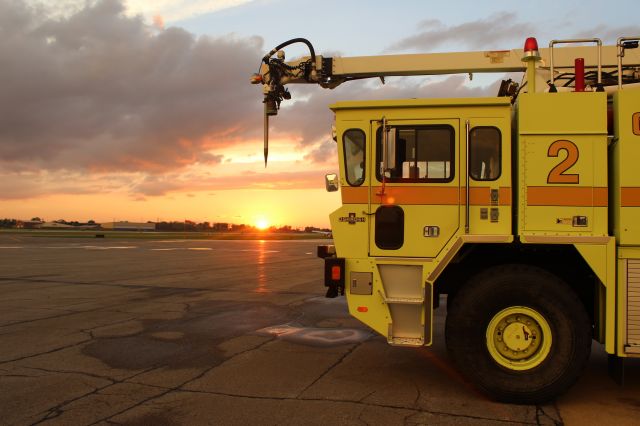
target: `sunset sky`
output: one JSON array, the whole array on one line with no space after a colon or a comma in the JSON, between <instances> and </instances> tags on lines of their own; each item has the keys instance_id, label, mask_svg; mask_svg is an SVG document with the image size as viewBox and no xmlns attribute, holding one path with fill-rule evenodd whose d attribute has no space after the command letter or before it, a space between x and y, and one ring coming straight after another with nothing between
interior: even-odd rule
<instances>
[{"instance_id":1,"label":"sunset sky","mask_svg":"<svg viewBox=\"0 0 640 426\"><path fill-rule=\"evenodd\" d=\"M336 147L330 136L332 115L326 106L338 100L415 97L494 95L502 74L469 79L463 76L388 79L384 86L378 81L348 83L332 91L313 86L292 86L293 100L272 121L269 167L265 170L262 155L262 108L260 88L249 84L249 76L257 70L261 56L276 45L295 36L309 39L319 54L351 56L383 54L520 48L527 36L535 36L544 47L552 38L599 37L612 44L618 36L640 34L638 1L501 1L401 1L327 0L320 2L281 0L96 0L0 0L0 217L109 221L185 220L255 224L261 218L273 225L328 226L328 214L340 204L339 193L325 193L322 175L337 171ZM292 49L289 58L305 51Z\"/></svg>"}]
</instances>

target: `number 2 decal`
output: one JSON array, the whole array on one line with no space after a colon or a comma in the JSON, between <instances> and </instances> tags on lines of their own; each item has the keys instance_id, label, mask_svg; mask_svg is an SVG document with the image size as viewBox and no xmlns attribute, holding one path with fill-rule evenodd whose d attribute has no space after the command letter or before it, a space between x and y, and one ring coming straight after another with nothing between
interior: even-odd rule
<instances>
[{"instance_id":1,"label":"number 2 decal","mask_svg":"<svg viewBox=\"0 0 640 426\"><path fill-rule=\"evenodd\" d=\"M554 184L579 184L579 174L566 174L565 172L573 166L577 161L579 157L579 151L577 146L573 142L566 140L556 140L549 147L547 155L549 157L558 157L560 152L565 150L567 154L566 158L553 168L550 172L547 179L547 183Z\"/></svg>"}]
</instances>

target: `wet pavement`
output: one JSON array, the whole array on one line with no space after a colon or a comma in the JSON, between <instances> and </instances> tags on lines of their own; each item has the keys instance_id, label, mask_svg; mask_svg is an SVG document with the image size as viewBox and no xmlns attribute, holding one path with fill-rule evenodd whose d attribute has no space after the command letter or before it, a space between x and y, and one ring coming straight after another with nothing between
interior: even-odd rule
<instances>
[{"instance_id":1,"label":"wet pavement","mask_svg":"<svg viewBox=\"0 0 640 426\"><path fill-rule=\"evenodd\" d=\"M606 357L601 347L595 344L589 366L579 383L554 403L543 406L519 406L493 403L459 375L447 357L443 338L444 306L436 311L434 347L414 349L390 347L383 338L348 316L344 299L324 299L322 260L315 258L315 241L162 241L24 237L0 234L0 424L125 424L129 425L230 424L475 424L569 424L640 424L640 359L627 364L627 386L619 387L606 375Z\"/></svg>"}]
</instances>

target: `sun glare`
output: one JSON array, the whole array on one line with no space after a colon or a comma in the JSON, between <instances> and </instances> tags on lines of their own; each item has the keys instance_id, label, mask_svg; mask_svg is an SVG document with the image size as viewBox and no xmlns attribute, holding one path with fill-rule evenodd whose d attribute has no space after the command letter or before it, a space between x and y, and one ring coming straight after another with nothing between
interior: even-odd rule
<instances>
[{"instance_id":1,"label":"sun glare","mask_svg":"<svg viewBox=\"0 0 640 426\"><path fill-rule=\"evenodd\" d=\"M266 230L269 226L269 224L267 220L263 218L259 218L256 222L256 224L255 225L257 229L262 230Z\"/></svg>"}]
</instances>

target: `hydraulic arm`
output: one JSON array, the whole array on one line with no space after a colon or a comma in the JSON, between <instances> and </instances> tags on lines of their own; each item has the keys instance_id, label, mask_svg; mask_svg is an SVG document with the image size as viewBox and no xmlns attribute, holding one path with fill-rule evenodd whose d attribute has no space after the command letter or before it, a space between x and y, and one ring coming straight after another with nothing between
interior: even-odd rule
<instances>
[{"instance_id":1,"label":"hydraulic arm","mask_svg":"<svg viewBox=\"0 0 640 426\"><path fill-rule=\"evenodd\" d=\"M269 116L277 115L281 101L291 99L291 94L285 86L289 84L316 84L324 88L332 89L347 81L369 78L380 78L384 83L384 78L390 76L405 76L523 72L527 69L524 49L438 53L388 55L349 57L324 57L316 54L312 44L304 38L295 38L277 46L263 57L258 73L252 75L251 80L252 84L262 84L264 99L264 151L266 167L268 152L268 140ZM552 41L549 48L539 49L540 59L536 64L536 71L548 74L553 70L557 80L565 71L574 67L574 58L583 57L586 69L603 69L609 73L617 73L618 57L622 54L625 58L625 73L638 74L636 67L640 66L640 51L629 49L637 46L602 46L598 39L592 39L598 41L599 49L585 46L552 49L556 41ZM292 61L285 61L284 48L294 43L303 43L309 48L309 55ZM539 85L537 91L547 90L546 86Z\"/></svg>"}]
</instances>

